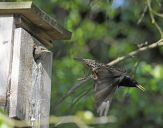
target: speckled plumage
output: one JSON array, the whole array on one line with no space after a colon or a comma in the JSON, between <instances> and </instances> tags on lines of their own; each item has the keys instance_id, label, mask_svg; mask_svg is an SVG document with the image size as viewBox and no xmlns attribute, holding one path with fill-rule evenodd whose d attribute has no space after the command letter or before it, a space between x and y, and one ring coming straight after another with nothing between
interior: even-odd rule
<instances>
[{"instance_id":1,"label":"speckled plumage","mask_svg":"<svg viewBox=\"0 0 163 128\"><path fill-rule=\"evenodd\" d=\"M45 53L50 52L49 50L42 46L38 46L34 45L33 52L33 56L35 61L39 60L41 56Z\"/></svg>"},{"instance_id":2,"label":"speckled plumage","mask_svg":"<svg viewBox=\"0 0 163 128\"><path fill-rule=\"evenodd\" d=\"M88 59L84 59L78 58L76 59L82 62L82 63L86 65L92 70L92 74L94 82L94 95L97 112L100 116L107 116L112 99L112 98L117 87L123 86L128 87L135 87L139 88L144 91L144 88L138 84L138 82L133 79L124 72L120 70L106 65L101 63L99 63L94 60Z\"/></svg>"}]
</instances>

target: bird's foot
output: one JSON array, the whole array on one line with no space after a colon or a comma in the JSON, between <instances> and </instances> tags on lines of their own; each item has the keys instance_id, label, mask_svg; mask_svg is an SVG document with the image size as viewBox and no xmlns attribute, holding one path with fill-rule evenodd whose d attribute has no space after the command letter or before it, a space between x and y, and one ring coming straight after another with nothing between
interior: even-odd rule
<instances>
[{"instance_id":1,"label":"bird's foot","mask_svg":"<svg viewBox=\"0 0 163 128\"><path fill-rule=\"evenodd\" d=\"M84 77L76 79L80 81L82 80L85 80L86 78L87 77Z\"/></svg>"},{"instance_id":2,"label":"bird's foot","mask_svg":"<svg viewBox=\"0 0 163 128\"><path fill-rule=\"evenodd\" d=\"M91 76L88 76L90 75L86 76L76 79L80 81L85 80L89 77Z\"/></svg>"},{"instance_id":3,"label":"bird's foot","mask_svg":"<svg viewBox=\"0 0 163 128\"><path fill-rule=\"evenodd\" d=\"M91 77L93 80L97 80L98 78L98 77L95 71L94 70L91 76Z\"/></svg>"}]
</instances>

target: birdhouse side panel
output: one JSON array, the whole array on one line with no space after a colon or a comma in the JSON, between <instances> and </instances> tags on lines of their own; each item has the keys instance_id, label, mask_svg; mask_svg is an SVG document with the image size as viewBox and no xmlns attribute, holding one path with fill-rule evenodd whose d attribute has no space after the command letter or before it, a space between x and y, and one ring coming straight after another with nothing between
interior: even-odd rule
<instances>
[{"instance_id":1,"label":"birdhouse side panel","mask_svg":"<svg viewBox=\"0 0 163 128\"><path fill-rule=\"evenodd\" d=\"M12 49L13 43L12 45L14 23L14 19L12 15L1 15L0 18L0 108L2 108L6 107L7 103L6 105L7 97L9 96L9 92L10 74L11 69L12 55Z\"/></svg>"},{"instance_id":2,"label":"birdhouse side panel","mask_svg":"<svg viewBox=\"0 0 163 128\"><path fill-rule=\"evenodd\" d=\"M40 119L39 122L41 127L45 128L48 127L49 117L50 105L51 87L51 81L52 63L52 52L50 51L37 40L35 39L34 38L36 50L37 52L34 53L35 59L33 67L33 72L32 76L33 80L33 86L35 90L33 93L35 97L34 99L36 100L35 109L36 110L35 115L35 119ZM41 50L40 52L40 48L45 50Z\"/></svg>"}]
</instances>

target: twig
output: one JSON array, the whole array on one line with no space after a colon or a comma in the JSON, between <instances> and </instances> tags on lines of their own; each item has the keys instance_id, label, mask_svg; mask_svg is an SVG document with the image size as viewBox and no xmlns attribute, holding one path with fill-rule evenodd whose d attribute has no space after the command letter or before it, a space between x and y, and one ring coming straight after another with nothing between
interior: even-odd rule
<instances>
[{"instance_id":1,"label":"twig","mask_svg":"<svg viewBox=\"0 0 163 128\"><path fill-rule=\"evenodd\" d=\"M153 13L154 15L153 10L151 6L151 0L147 0L147 4L149 11L152 22L155 26L159 32L161 36L161 39L163 37L163 33L162 30L155 20L154 16Z\"/></svg>"},{"instance_id":2,"label":"twig","mask_svg":"<svg viewBox=\"0 0 163 128\"><path fill-rule=\"evenodd\" d=\"M152 22L153 23L155 23L155 21L152 11L151 4L151 0L147 0L147 5L149 9L150 15Z\"/></svg>"},{"instance_id":3,"label":"twig","mask_svg":"<svg viewBox=\"0 0 163 128\"><path fill-rule=\"evenodd\" d=\"M18 128L27 127L31 126L29 121L22 121L24 120L21 121L13 119L11 119L5 115L1 113L0 114L0 121L1 119L3 123L7 124L6 128L7 126L10 127L17 127Z\"/></svg>"},{"instance_id":4,"label":"twig","mask_svg":"<svg viewBox=\"0 0 163 128\"><path fill-rule=\"evenodd\" d=\"M49 122L49 124L57 124L54 126L57 126L61 124L70 123L74 123L80 128L91 128L85 124L81 119L76 116L67 116L59 117L51 116Z\"/></svg>"},{"instance_id":5,"label":"twig","mask_svg":"<svg viewBox=\"0 0 163 128\"><path fill-rule=\"evenodd\" d=\"M146 5L140 17L137 22L137 24L140 24L144 17L146 12L147 12L148 6Z\"/></svg>"},{"instance_id":6,"label":"twig","mask_svg":"<svg viewBox=\"0 0 163 128\"><path fill-rule=\"evenodd\" d=\"M119 57L116 59L112 61L107 64L108 66L112 66L119 63L120 62L126 59L133 57L139 53L146 50L154 48L158 46L162 46L163 44L163 38L158 41L149 45L142 47L137 50L131 52L125 56Z\"/></svg>"},{"instance_id":7,"label":"twig","mask_svg":"<svg viewBox=\"0 0 163 128\"><path fill-rule=\"evenodd\" d=\"M55 124L55 126L57 126L61 124L70 123L74 123L80 128L91 128L87 125L92 124L102 124L111 123L115 123L117 119L113 116L103 117L95 117L93 116L91 120L89 122L85 122L79 118L81 117L79 116L80 117L76 116L61 116L63 117L50 116L49 124Z\"/></svg>"},{"instance_id":8,"label":"twig","mask_svg":"<svg viewBox=\"0 0 163 128\"><path fill-rule=\"evenodd\" d=\"M161 6L161 4L159 0L156 0L157 3L160 8Z\"/></svg>"},{"instance_id":9,"label":"twig","mask_svg":"<svg viewBox=\"0 0 163 128\"><path fill-rule=\"evenodd\" d=\"M153 12L155 15L160 17L163 18L163 14L161 13L159 13L153 10Z\"/></svg>"},{"instance_id":10,"label":"twig","mask_svg":"<svg viewBox=\"0 0 163 128\"><path fill-rule=\"evenodd\" d=\"M75 123L79 128L93 128L87 125L91 124L103 124L110 123L114 123L118 120L113 116L105 117L93 117L95 116L90 117L90 121L88 122L79 116L77 115L73 116L69 115L71 116L59 116L61 117L54 116L50 116L49 119L49 124L55 124L57 126L61 124L71 123ZM0 119L9 127L16 127L20 128L25 127L31 127L30 122L21 120L20 122L20 120L10 119L10 118L6 116L1 113L0 114L1 119L0 117ZM41 124L39 125L47 125L46 118L42 118L41 120ZM39 124L39 122L35 122ZM86 118L85 116L84 118Z\"/></svg>"},{"instance_id":11,"label":"twig","mask_svg":"<svg viewBox=\"0 0 163 128\"><path fill-rule=\"evenodd\" d=\"M121 62L125 60L126 59L133 57L139 53L143 51L147 51L146 50L154 48L158 46L163 46L163 38L158 41L149 45L142 47L137 50L131 52L125 56L119 57L116 59L112 61L107 64L108 66L112 66ZM58 101L56 104L55 111L65 99L76 91L76 88L77 90L80 86L81 88L81 85L91 79L91 77L89 76L85 79L84 79L77 84L72 87L63 97L59 100Z\"/></svg>"}]
</instances>

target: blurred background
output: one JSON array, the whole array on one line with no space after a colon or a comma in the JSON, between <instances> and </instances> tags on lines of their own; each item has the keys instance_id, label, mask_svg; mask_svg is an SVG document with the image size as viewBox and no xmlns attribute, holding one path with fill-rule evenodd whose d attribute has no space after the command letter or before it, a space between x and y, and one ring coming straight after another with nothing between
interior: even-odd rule
<instances>
[{"instance_id":1,"label":"blurred background","mask_svg":"<svg viewBox=\"0 0 163 128\"><path fill-rule=\"evenodd\" d=\"M163 1L159 0L102 0L34 0L35 3L47 13L53 17L63 26L67 29L72 32L72 38L68 41L55 41L52 51L54 52L53 59L53 68L51 100L51 115L63 116L70 115L80 115L79 112L88 111L96 116L96 112L94 104L93 94L90 89L89 93L81 98L82 94L91 87L93 87L93 81L90 80L83 85L64 101L60 105L55 111L56 104L63 95L74 85L79 82L77 79L84 76L87 69L81 64L73 59L75 57L91 58L103 63L107 63L115 59L141 47L144 45L148 45L157 41L162 37L163 17ZM99 128L159 128L163 127L163 68L162 64L163 60L163 47L159 47L143 52L132 58L125 60L117 65L116 66L125 70L132 76L142 85L147 89L144 93L139 90L134 88L121 88L117 89L112 102L109 114L109 116L113 116L117 122L99 125L92 125L92 127ZM64 124L56 127L60 128L76 128L77 126L73 124ZM154 22L152 24L152 18ZM55 127L53 124L51 127ZM8 0L1 0L6 1Z\"/></svg>"}]
</instances>

